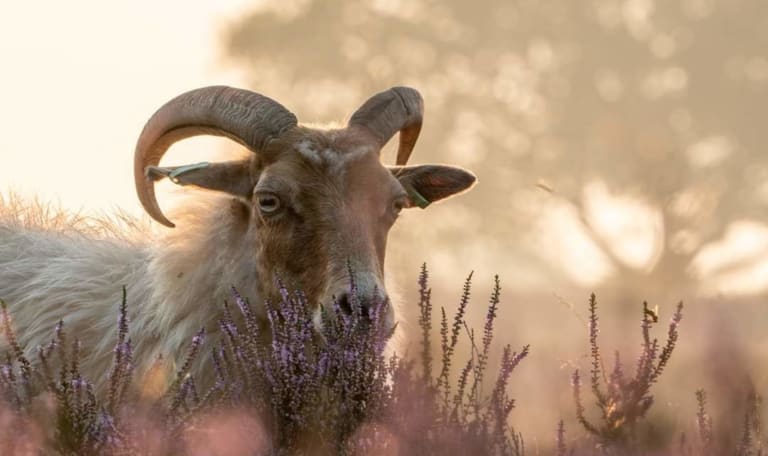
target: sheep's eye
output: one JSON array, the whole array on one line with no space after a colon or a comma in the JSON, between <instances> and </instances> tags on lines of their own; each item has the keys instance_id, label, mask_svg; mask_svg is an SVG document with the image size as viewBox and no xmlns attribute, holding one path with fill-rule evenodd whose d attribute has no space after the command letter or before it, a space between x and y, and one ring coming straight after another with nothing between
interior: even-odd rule
<instances>
[{"instance_id":1,"label":"sheep's eye","mask_svg":"<svg viewBox=\"0 0 768 456\"><path fill-rule=\"evenodd\" d=\"M260 211L265 214L272 214L279 210L281 206L280 200L276 195L270 194L261 194L257 196L257 204Z\"/></svg>"},{"instance_id":2,"label":"sheep's eye","mask_svg":"<svg viewBox=\"0 0 768 456\"><path fill-rule=\"evenodd\" d=\"M399 198L395 200L394 200L392 204L392 210L395 215L398 215L406 206L406 202L405 198Z\"/></svg>"}]
</instances>

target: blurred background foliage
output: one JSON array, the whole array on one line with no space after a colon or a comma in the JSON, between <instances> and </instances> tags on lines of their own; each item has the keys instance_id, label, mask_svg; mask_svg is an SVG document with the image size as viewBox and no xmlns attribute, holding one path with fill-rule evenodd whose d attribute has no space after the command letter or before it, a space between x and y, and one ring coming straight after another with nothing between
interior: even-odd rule
<instances>
[{"instance_id":1,"label":"blurred background foliage","mask_svg":"<svg viewBox=\"0 0 768 456\"><path fill-rule=\"evenodd\" d=\"M596 291L610 325L607 337L623 349L640 341L622 339L622 332L638 324L643 299L660 306L665 321L679 299L688 303L682 338L683 359L672 360L671 375L682 393L661 409L669 419L688 419L677 405L693 410L695 387L710 386L712 400L735 401L748 375L760 382L765 375L747 367L768 348L764 330L768 289L768 137L765 124L768 89L768 3L757 0L487 0L472 2L456 0L286 0L257 2L232 24L224 36L223 61L241 72L249 87L280 100L306 122L342 119L371 94L394 85L410 85L423 92L426 110L424 126L413 162L445 162L472 168L480 182L470 193L428 209L429 214L407 213L391 237L389 263L407 303L413 301L413 279L419 264L427 260L449 310L455 306L462 278L474 268L480 294L489 288L491 274L501 274L507 304L500 309L506 344L532 343L532 356L516 396L521 407L549 405L539 424L553 428L557 415L571 416L567 384L571 364L583 364L586 346L576 343L585 331L583 317L588 291ZM416 318L415 307L403 308L406 332ZM545 371L551 374L552 386L537 381ZM383 159L394 162L391 145ZM702 374L691 379L690 369Z\"/></svg>"},{"instance_id":2,"label":"blurred background foliage","mask_svg":"<svg viewBox=\"0 0 768 456\"><path fill-rule=\"evenodd\" d=\"M429 210L432 214L408 217L397 237L410 239L399 260L428 260L437 274L466 274L467 267L481 267L516 281L515 287L548 288L553 282L593 287L612 283L624 290L627 302L723 291L758 293L768 290L768 247L765 223L768 216L768 161L763 124L768 73L768 4L751 0L685 0L671 3L651 0L593 0L585 2L554 0L483 1L373 0L356 2L295 0L262 3L236 22L225 38L227 58L243 71L251 87L274 96L307 120L343 119L368 95L393 85L412 85L424 93L426 119L414 162L453 162L476 171L481 183L467 195ZM711 249L747 241L761 247L719 256ZM752 269L763 271L761 284Z\"/></svg>"}]
</instances>

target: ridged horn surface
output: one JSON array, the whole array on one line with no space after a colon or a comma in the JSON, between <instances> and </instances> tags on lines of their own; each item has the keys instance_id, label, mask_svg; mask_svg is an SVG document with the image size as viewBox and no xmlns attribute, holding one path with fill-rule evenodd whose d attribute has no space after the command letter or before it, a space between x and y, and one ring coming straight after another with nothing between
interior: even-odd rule
<instances>
[{"instance_id":1,"label":"ridged horn surface","mask_svg":"<svg viewBox=\"0 0 768 456\"><path fill-rule=\"evenodd\" d=\"M366 101L352 116L348 125L352 127L361 127L371 132L382 147L395 133L400 132L396 164L405 166L418 138L421 128L423 116L423 100L419 92L414 89L406 87L394 87L386 91L376 94Z\"/></svg>"},{"instance_id":2,"label":"ridged horn surface","mask_svg":"<svg viewBox=\"0 0 768 456\"><path fill-rule=\"evenodd\" d=\"M175 226L163 214L158 204L154 189L154 179L145 172L149 166L157 166L169 147L177 141L197 135L213 135L227 137L247 147L254 153L260 153L268 142L297 125L297 118L278 102L255 92L223 86L211 86L197 89L181 94L158 109L146 124L138 140L134 157L134 171L136 190L142 206L153 219L168 227Z\"/></svg>"}]
</instances>

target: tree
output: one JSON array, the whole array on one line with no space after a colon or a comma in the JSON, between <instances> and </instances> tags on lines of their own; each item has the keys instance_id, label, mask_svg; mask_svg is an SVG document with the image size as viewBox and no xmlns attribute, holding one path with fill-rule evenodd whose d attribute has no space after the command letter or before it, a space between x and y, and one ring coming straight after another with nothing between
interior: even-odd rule
<instances>
[{"instance_id":1,"label":"tree","mask_svg":"<svg viewBox=\"0 0 768 456\"><path fill-rule=\"evenodd\" d=\"M768 3L757 0L685 0L677 3L654 0L593 0L586 2L535 0L466 2L458 0L372 0L363 2L297 0L264 4L240 21L227 36L226 53L238 67L246 69L252 87L277 98L297 112L300 118L342 118L369 94L392 85L414 85L426 96L425 126L414 159L463 164L477 172L481 184L465 197L435 211L439 220L426 232L414 224L401 234L412 238L409 257L428 258L427 252L446 247L463 259L475 251L502 272L513 262L553 282L570 276L540 253L550 232L541 233L543 216L556 207L567 207L576 228L596 246L610 266L608 277L622 289L633 306L642 296L652 300L654 291L677 298L696 291L700 278L691 267L703 247L723 238L736 220L768 223L768 153L764 150L768 134L763 124L768 104ZM593 208L595 190L641 204L653 220L655 253L639 264L620 255L616 242L599 227ZM747 267L767 253L757 252L731 268Z\"/></svg>"}]
</instances>

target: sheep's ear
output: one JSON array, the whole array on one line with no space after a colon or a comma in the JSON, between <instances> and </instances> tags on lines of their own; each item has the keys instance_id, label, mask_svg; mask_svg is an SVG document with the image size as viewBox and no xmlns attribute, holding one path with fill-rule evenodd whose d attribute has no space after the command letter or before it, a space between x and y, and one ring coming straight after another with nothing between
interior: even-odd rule
<instances>
[{"instance_id":1,"label":"sheep's ear","mask_svg":"<svg viewBox=\"0 0 768 456\"><path fill-rule=\"evenodd\" d=\"M430 164L426 165L418 165L391 167L390 170L409 194L409 207L419 207L424 208L432 203L462 192L472 187L476 182L476 176L468 170L458 167L443 165Z\"/></svg>"},{"instance_id":2,"label":"sheep's ear","mask_svg":"<svg viewBox=\"0 0 768 456\"><path fill-rule=\"evenodd\" d=\"M184 186L189 185L210 190L223 192L246 199L250 198L252 187L250 170L251 162L247 160L243 161L233 161L214 163L204 162L182 166L166 167L149 166L146 170L147 175L156 181L166 177L176 184Z\"/></svg>"}]
</instances>

